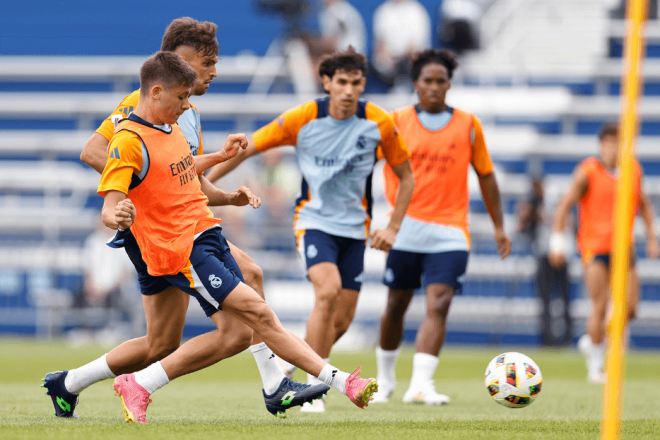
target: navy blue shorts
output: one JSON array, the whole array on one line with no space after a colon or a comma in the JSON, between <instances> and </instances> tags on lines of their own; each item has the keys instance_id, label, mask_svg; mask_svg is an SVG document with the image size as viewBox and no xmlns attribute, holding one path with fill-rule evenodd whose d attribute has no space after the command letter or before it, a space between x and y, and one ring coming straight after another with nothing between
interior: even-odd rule
<instances>
[{"instance_id":1,"label":"navy blue shorts","mask_svg":"<svg viewBox=\"0 0 660 440\"><path fill-rule=\"evenodd\" d=\"M133 264L137 272L139 285L142 295L151 295L159 293L172 285L164 279L164 277L153 276L148 273L147 266L142 257L141 251L133 234L127 229L123 234L123 246L126 252Z\"/></svg>"},{"instance_id":2,"label":"navy blue shorts","mask_svg":"<svg viewBox=\"0 0 660 440\"><path fill-rule=\"evenodd\" d=\"M174 286L196 298L208 317L220 310L222 301L240 282L244 282L242 274L230 251L228 244L219 227L215 227L206 231L195 240L190 258L189 264L178 275L162 276L153 276L148 273L146 264L142 258L140 250L133 235L129 233L123 235L124 241L123 245L137 272L141 291L143 295L153 295L163 291L170 286Z\"/></svg>"},{"instance_id":3,"label":"navy blue shorts","mask_svg":"<svg viewBox=\"0 0 660 440\"><path fill-rule=\"evenodd\" d=\"M221 309L221 305L227 295L237 287L239 283L244 282L242 274L234 258L231 254L229 246L219 227L213 227L203 233L195 240L188 265L178 274L163 277L172 285L196 298L204 310L207 316L211 315Z\"/></svg>"},{"instance_id":4,"label":"navy blue shorts","mask_svg":"<svg viewBox=\"0 0 660 440\"><path fill-rule=\"evenodd\" d=\"M605 265L608 270L610 269L611 261L611 254L598 254L594 256L592 261L599 261ZM634 248L631 249L630 258L630 266L633 267L635 266L635 261L636 261L634 253Z\"/></svg>"},{"instance_id":5,"label":"navy blue shorts","mask_svg":"<svg viewBox=\"0 0 660 440\"><path fill-rule=\"evenodd\" d=\"M334 236L318 230L306 230L298 237L298 250L305 262L307 270L314 265L323 262L329 262L334 264L338 267L342 281L342 288L360 291L363 280L364 259L365 247L365 240Z\"/></svg>"},{"instance_id":6,"label":"navy blue shorts","mask_svg":"<svg viewBox=\"0 0 660 440\"><path fill-rule=\"evenodd\" d=\"M384 279L384 284L390 288L403 290L414 289L431 284L439 283L448 285L460 292L464 279L469 255L467 251L452 251L436 253L420 253L392 250L388 254Z\"/></svg>"}]
</instances>

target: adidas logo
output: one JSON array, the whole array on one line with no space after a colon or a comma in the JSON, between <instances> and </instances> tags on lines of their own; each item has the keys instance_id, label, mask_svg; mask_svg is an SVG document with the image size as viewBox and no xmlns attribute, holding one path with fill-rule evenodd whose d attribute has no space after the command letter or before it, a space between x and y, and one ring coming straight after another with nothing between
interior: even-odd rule
<instances>
[{"instance_id":1,"label":"adidas logo","mask_svg":"<svg viewBox=\"0 0 660 440\"><path fill-rule=\"evenodd\" d=\"M275 356L276 356L273 352L269 358L268 357L269 360L275 358Z\"/></svg>"},{"instance_id":2,"label":"adidas logo","mask_svg":"<svg viewBox=\"0 0 660 440\"><path fill-rule=\"evenodd\" d=\"M116 159L120 159L120 157L119 152L117 147L115 147L110 153L109 157L112 158Z\"/></svg>"}]
</instances>

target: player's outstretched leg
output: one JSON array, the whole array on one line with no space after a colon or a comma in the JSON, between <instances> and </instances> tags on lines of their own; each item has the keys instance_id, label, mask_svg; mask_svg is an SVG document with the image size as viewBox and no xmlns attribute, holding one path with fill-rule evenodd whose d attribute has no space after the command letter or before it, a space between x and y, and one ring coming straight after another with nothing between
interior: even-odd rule
<instances>
[{"instance_id":1,"label":"player's outstretched leg","mask_svg":"<svg viewBox=\"0 0 660 440\"><path fill-rule=\"evenodd\" d=\"M58 417L71 418L79 418L74 411L78 401L78 395L68 392L64 385L64 381L69 371L65 370L66 371L58 371L47 373L43 379L42 379L44 383L41 386L47 389L46 394L52 397L51 398L55 409L55 415Z\"/></svg>"},{"instance_id":2,"label":"player's outstretched leg","mask_svg":"<svg viewBox=\"0 0 660 440\"><path fill-rule=\"evenodd\" d=\"M276 355L303 370L317 377L324 383L333 387L347 396L358 407L365 408L378 388L376 379L361 379L358 375L361 368L357 369L350 375L326 363L301 339L284 329L274 312L257 293L241 282L224 300L222 304L224 311L233 315L250 327L262 337L264 341Z\"/></svg>"}]
</instances>

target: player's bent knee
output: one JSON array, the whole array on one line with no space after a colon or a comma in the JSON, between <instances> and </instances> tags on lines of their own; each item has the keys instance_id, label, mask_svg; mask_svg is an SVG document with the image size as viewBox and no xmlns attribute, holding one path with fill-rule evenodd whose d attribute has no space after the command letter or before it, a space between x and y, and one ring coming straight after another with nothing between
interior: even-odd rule
<instances>
[{"instance_id":1,"label":"player's bent knee","mask_svg":"<svg viewBox=\"0 0 660 440\"><path fill-rule=\"evenodd\" d=\"M341 286L328 286L323 288L316 291L316 306L320 306L326 308L324 309L333 310L340 295L341 291Z\"/></svg>"},{"instance_id":2,"label":"player's bent knee","mask_svg":"<svg viewBox=\"0 0 660 440\"><path fill-rule=\"evenodd\" d=\"M235 348L236 352L240 352L248 348L252 345L253 335L253 330L248 327L243 326L243 328L236 332L231 335L231 340L223 342L229 344Z\"/></svg>"},{"instance_id":3,"label":"player's bent knee","mask_svg":"<svg viewBox=\"0 0 660 440\"><path fill-rule=\"evenodd\" d=\"M428 313L443 317L447 317L453 296L451 293L448 294L444 294L437 298L428 309Z\"/></svg>"}]
</instances>

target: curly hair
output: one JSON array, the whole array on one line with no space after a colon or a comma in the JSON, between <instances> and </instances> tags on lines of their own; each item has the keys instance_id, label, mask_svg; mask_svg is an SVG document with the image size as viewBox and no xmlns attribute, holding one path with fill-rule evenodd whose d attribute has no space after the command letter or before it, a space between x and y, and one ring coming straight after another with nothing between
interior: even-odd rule
<instances>
[{"instance_id":1,"label":"curly hair","mask_svg":"<svg viewBox=\"0 0 660 440\"><path fill-rule=\"evenodd\" d=\"M327 55L322 58L319 67L319 75L322 77L328 75L331 79L338 69L348 72L362 71L362 72L366 77L367 71L367 59L364 55L357 53L353 47L350 45L347 51L336 52L332 54Z\"/></svg>"},{"instance_id":2,"label":"curly hair","mask_svg":"<svg viewBox=\"0 0 660 440\"><path fill-rule=\"evenodd\" d=\"M180 85L191 87L195 82L197 75L194 69L179 56L171 52L165 51L159 51L147 59L142 66L140 70L140 89L146 91L155 85L160 85L166 88L174 87Z\"/></svg>"},{"instance_id":3,"label":"curly hair","mask_svg":"<svg viewBox=\"0 0 660 440\"><path fill-rule=\"evenodd\" d=\"M429 49L418 53L413 58L411 66L411 75L413 82L416 82L420 75L422 68L429 63L437 63L446 67L448 73L449 79L451 79L454 71L458 66L455 54L449 50L443 49Z\"/></svg>"},{"instance_id":4,"label":"curly hair","mask_svg":"<svg viewBox=\"0 0 660 440\"><path fill-rule=\"evenodd\" d=\"M174 51L180 46L187 46L192 47L195 51L200 53L204 56L214 56L219 54L219 47L216 35L218 28L217 24L207 21L201 22L189 17L182 17L172 21L166 30L162 40L161 51Z\"/></svg>"}]
</instances>

